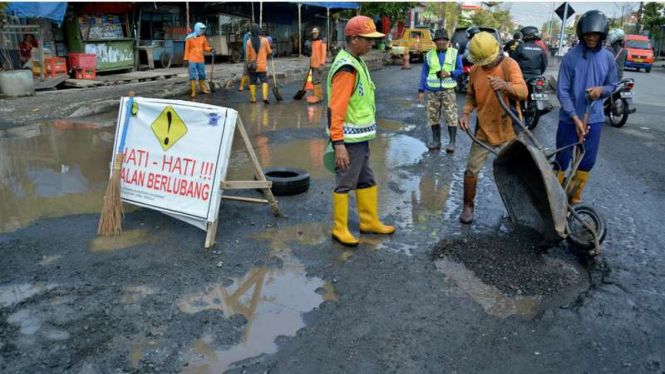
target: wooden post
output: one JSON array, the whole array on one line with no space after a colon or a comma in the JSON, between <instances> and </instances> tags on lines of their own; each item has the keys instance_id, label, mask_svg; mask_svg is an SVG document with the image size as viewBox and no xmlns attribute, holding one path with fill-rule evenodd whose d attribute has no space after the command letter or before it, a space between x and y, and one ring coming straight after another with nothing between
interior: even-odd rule
<instances>
[{"instance_id":1,"label":"wooden post","mask_svg":"<svg viewBox=\"0 0 665 374\"><path fill-rule=\"evenodd\" d=\"M43 39L44 37L43 26L41 22L40 21L39 30L39 40L40 62L40 77L42 81L45 79L45 73L46 67L45 68L44 48L44 43Z\"/></svg>"},{"instance_id":2,"label":"wooden post","mask_svg":"<svg viewBox=\"0 0 665 374\"><path fill-rule=\"evenodd\" d=\"M254 9L253 2L254 1L250 2L252 18L252 24L256 23L255 22L255 14Z\"/></svg>"},{"instance_id":3,"label":"wooden post","mask_svg":"<svg viewBox=\"0 0 665 374\"><path fill-rule=\"evenodd\" d=\"M189 3L190 2L186 1L186 32L189 33L190 23L189 7ZM152 20L151 23L152 25ZM193 28L192 29L193 31Z\"/></svg>"},{"instance_id":4,"label":"wooden post","mask_svg":"<svg viewBox=\"0 0 665 374\"><path fill-rule=\"evenodd\" d=\"M298 32L298 44L299 60L303 59L302 58L302 44L301 39L302 35L301 24L301 8L302 4L298 2Z\"/></svg>"},{"instance_id":5,"label":"wooden post","mask_svg":"<svg viewBox=\"0 0 665 374\"><path fill-rule=\"evenodd\" d=\"M259 3L260 3L259 26L261 28L263 28L262 15L262 3L264 2L260 1Z\"/></svg>"},{"instance_id":6,"label":"wooden post","mask_svg":"<svg viewBox=\"0 0 665 374\"><path fill-rule=\"evenodd\" d=\"M328 55L330 51L330 9L328 6L327 11L327 24L326 26L327 30L327 34L326 38L327 48L326 55Z\"/></svg>"}]
</instances>

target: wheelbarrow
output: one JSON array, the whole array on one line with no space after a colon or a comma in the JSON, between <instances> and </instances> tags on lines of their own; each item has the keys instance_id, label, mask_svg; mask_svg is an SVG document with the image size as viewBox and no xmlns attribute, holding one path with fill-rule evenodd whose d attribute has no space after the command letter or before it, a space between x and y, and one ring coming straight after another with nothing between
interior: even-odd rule
<instances>
[{"instance_id":1,"label":"wheelbarrow","mask_svg":"<svg viewBox=\"0 0 665 374\"><path fill-rule=\"evenodd\" d=\"M493 163L493 174L498 190L512 222L518 225L532 228L541 234L546 243L553 244L566 240L575 246L584 250L590 255L595 256L600 253L600 246L606 234L606 223L603 217L589 204L570 204L570 197L575 193L571 183L584 155L584 146L581 141L552 151L545 149L514 112L508 108L501 93L496 92L499 103L504 110L521 129L518 135L499 152L490 146L481 141L468 129L466 131L472 140L492 153L496 156ZM571 170L561 185L553 169L554 155L569 148L574 148ZM585 118L585 125L588 118L588 109Z\"/></svg>"}]
</instances>

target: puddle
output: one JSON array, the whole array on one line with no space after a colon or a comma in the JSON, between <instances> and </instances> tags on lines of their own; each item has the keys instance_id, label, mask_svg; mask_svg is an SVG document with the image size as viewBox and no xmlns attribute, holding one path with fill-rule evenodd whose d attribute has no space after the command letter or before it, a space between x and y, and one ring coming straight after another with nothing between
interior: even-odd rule
<instances>
[{"instance_id":1,"label":"puddle","mask_svg":"<svg viewBox=\"0 0 665 374\"><path fill-rule=\"evenodd\" d=\"M407 124L402 122L391 120L381 119L376 120L379 132L383 130L388 131L396 132L403 131L411 131L415 129L417 125L411 124Z\"/></svg>"},{"instance_id":2,"label":"puddle","mask_svg":"<svg viewBox=\"0 0 665 374\"><path fill-rule=\"evenodd\" d=\"M42 260L37 264L44 266L51 265L62 258L62 256L60 255L52 255L50 256L42 256Z\"/></svg>"},{"instance_id":3,"label":"puddle","mask_svg":"<svg viewBox=\"0 0 665 374\"><path fill-rule=\"evenodd\" d=\"M57 287L57 285L51 284L46 285L36 284L23 283L19 284L0 286L0 306L7 307L17 304L29 298L42 292L51 290Z\"/></svg>"},{"instance_id":4,"label":"puddle","mask_svg":"<svg viewBox=\"0 0 665 374\"><path fill-rule=\"evenodd\" d=\"M144 285L140 286L127 286L124 290L124 294L122 298L122 302L128 304L138 303L144 298L149 295L151 295L157 292L157 289L147 286Z\"/></svg>"},{"instance_id":5,"label":"puddle","mask_svg":"<svg viewBox=\"0 0 665 374\"><path fill-rule=\"evenodd\" d=\"M148 243L155 240L156 235L148 236L148 231L143 229L136 229L123 231L122 236L112 237L97 237L94 239L90 240L88 252L93 253L105 253L129 248L138 245Z\"/></svg>"},{"instance_id":6,"label":"puddle","mask_svg":"<svg viewBox=\"0 0 665 374\"><path fill-rule=\"evenodd\" d=\"M58 217L74 214L99 212L108 179L108 165L111 155L113 140L113 129L90 123L77 123L66 121L57 121L47 124L18 127L0 131L0 232L11 231L29 224L39 219Z\"/></svg>"},{"instance_id":7,"label":"puddle","mask_svg":"<svg viewBox=\"0 0 665 374\"><path fill-rule=\"evenodd\" d=\"M233 363L249 358L278 352L275 340L278 336L295 336L296 331L305 326L302 315L318 306L331 295L336 295L333 290L323 295L316 294L316 289L325 288L325 284L320 278L307 278L304 267L293 260L281 269L255 268L244 277L237 279L228 287L213 284L205 286L202 291L185 297L177 304L181 312L194 313L210 309L223 311L226 318L238 314L242 315L249 321L243 328L242 342L227 349L216 347L212 344L213 336L205 337L186 348L184 354L189 365L184 370L188 373L224 373Z\"/></svg>"},{"instance_id":8,"label":"puddle","mask_svg":"<svg viewBox=\"0 0 665 374\"><path fill-rule=\"evenodd\" d=\"M527 319L531 319L535 317L541 309L542 296L511 296L503 294L500 290L493 286L484 283L463 265L446 259L440 259L435 261L437 270L445 274L447 278L453 280L459 289L483 308L486 313L500 318L504 318L514 315Z\"/></svg>"}]
</instances>

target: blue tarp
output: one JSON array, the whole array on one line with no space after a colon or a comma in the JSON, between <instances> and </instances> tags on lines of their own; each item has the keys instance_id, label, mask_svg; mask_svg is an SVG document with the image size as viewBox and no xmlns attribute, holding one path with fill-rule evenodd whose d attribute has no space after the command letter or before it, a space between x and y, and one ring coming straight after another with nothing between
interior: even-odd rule
<instances>
[{"instance_id":1,"label":"blue tarp","mask_svg":"<svg viewBox=\"0 0 665 374\"><path fill-rule=\"evenodd\" d=\"M336 9L357 9L361 6L356 2L302 2L302 4L327 8Z\"/></svg>"},{"instance_id":2,"label":"blue tarp","mask_svg":"<svg viewBox=\"0 0 665 374\"><path fill-rule=\"evenodd\" d=\"M5 11L6 13L18 16L24 18L37 18L48 19L58 23L62 23L67 7L67 2L31 2L33 3L25 2L9 2Z\"/></svg>"}]
</instances>

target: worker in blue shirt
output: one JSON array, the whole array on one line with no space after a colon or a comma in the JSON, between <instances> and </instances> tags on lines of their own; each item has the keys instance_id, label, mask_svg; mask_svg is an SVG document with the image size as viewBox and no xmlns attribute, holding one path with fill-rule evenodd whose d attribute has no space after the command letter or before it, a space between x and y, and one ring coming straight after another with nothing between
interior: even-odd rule
<instances>
[{"instance_id":1,"label":"worker in blue shirt","mask_svg":"<svg viewBox=\"0 0 665 374\"><path fill-rule=\"evenodd\" d=\"M595 163L599 148L602 124L605 119L602 100L612 94L617 85L617 73L613 55L601 46L609 31L609 23L607 18L601 11L592 10L585 13L578 21L576 31L580 43L564 56L558 75L557 96L561 104L555 147L559 148L583 141L585 152L578 169L570 185L571 203L579 203L591 171ZM557 154L555 168L558 173L559 180L563 181L572 157L572 147ZM584 116L588 111L588 121L583 123Z\"/></svg>"},{"instance_id":2,"label":"worker in blue shirt","mask_svg":"<svg viewBox=\"0 0 665 374\"><path fill-rule=\"evenodd\" d=\"M432 130L432 140L427 146L429 150L439 150L441 146L441 129L440 120L442 113L447 124L450 140L447 153L454 153L458 119L455 89L459 77L463 72L463 68L461 56L456 49L448 46L449 38L445 29L436 30L434 38L436 49L429 50L424 59L419 87L418 99L421 104L424 100L424 92L428 90L426 109L427 119Z\"/></svg>"}]
</instances>

